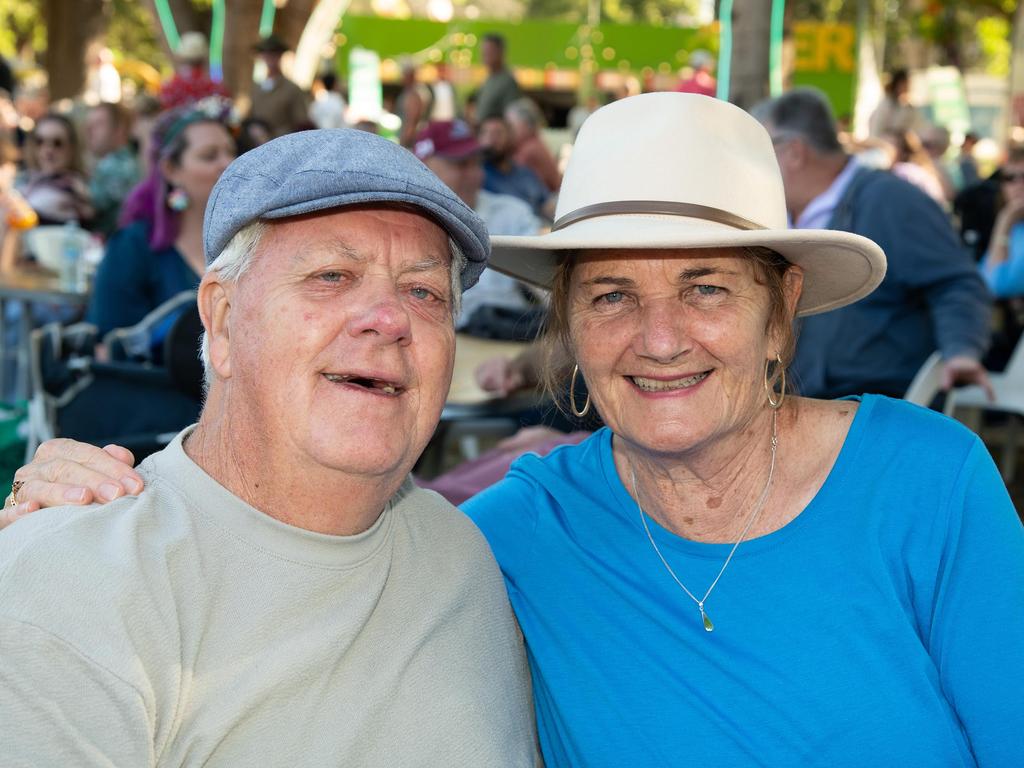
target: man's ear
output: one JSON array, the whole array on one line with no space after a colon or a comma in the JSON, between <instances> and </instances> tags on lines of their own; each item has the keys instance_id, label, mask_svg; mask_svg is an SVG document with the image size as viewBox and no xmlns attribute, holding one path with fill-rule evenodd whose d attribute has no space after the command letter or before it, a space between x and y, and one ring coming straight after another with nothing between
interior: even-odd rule
<instances>
[{"instance_id":1,"label":"man's ear","mask_svg":"<svg viewBox=\"0 0 1024 768\"><path fill-rule=\"evenodd\" d=\"M211 366L218 377L226 379L231 377L230 337L231 301L235 283L224 282L218 273L208 271L203 278L198 289L198 306L201 319L208 341L207 347Z\"/></svg>"}]
</instances>

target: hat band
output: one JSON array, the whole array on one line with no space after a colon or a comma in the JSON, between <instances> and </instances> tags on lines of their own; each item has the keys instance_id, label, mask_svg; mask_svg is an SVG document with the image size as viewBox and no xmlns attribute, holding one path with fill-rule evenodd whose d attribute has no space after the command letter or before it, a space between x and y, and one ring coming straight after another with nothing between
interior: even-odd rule
<instances>
[{"instance_id":1,"label":"hat band","mask_svg":"<svg viewBox=\"0 0 1024 768\"><path fill-rule=\"evenodd\" d=\"M589 205L575 210L559 218L553 225L551 231L557 231L582 220L599 216L629 214L666 215L682 216L701 219L744 230L765 229L767 228L722 209L697 204L668 201L617 201Z\"/></svg>"}]
</instances>

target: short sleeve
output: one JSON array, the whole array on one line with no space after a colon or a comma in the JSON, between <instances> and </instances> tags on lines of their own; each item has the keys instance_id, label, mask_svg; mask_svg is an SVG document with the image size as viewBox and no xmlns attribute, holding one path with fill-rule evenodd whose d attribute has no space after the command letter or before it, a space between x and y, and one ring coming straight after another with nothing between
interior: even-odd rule
<instances>
[{"instance_id":1,"label":"short sleeve","mask_svg":"<svg viewBox=\"0 0 1024 768\"><path fill-rule=\"evenodd\" d=\"M146 766L155 765L153 727L142 697L132 686L90 660L63 640L37 626L0 616L0 646L3 650L0 666L0 711L2 719L3 764L14 766Z\"/></svg>"},{"instance_id":2,"label":"short sleeve","mask_svg":"<svg viewBox=\"0 0 1024 768\"><path fill-rule=\"evenodd\" d=\"M1024 710L1019 703L1024 684L1024 662L1020 659L1024 644L1024 530L1004 485L984 445L978 440L968 455L949 501L948 532L941 556L928 643L939 672L942 687L960 719L979 766L1024 766Z\"/></svg>"},{"instance_id":3,"label":"short sleeve","mask_svg":"<svg viewBox=\"0 0 1024 768\"><path fill-rule=\"evenodd\" d=\"M462 509L478 527L486 538L508 584L515 588L528 568L538 519L537 490L533 484L514 468L504 479L463 503Z\"/></svg>"}]
</instances>

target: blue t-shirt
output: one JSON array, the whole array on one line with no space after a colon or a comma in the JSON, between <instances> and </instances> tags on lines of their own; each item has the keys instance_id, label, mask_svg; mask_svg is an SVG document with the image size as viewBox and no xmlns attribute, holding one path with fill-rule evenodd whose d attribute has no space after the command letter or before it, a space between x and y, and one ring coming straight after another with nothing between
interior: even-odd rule
<instances>
[{"instance_id":1,"label":"blue t-shirt","mask_svg":"<svg viewBox=\"0 0 1024 768\"><path fill-rule=\"evenodd\" d=\"M463 505L487 538L500 565L525 639L533 677L541 745L548 766L909 766L1024 766L1024 531L986 449L973 433L938 414L882 397L864 396L835 465L817 496L793 521L776 532L743 543L706 605L715 631L705 632L697 608L668 575L643 532L637 507L613 466L612 433L603 429L581 444L516 461L505 480ZM692 592L702 595L721 567L732 545L687 541L650 522L652 534L676 573Z\"/></svg>"},{"instance_id":2,"label":"blue t-shirt","mask_svg":"<svg viewBox=\"0 0 1024 768\"><path fill-rule=\"evenodd\" d=\"M1019 222L1010 229L1007 259L993 268L988 267L989 253L985 255L980 264L981 271L991 292L996 298L1005 299L1024 295L1024 222Z\"/></svg>"},{"instance_id":3,"label":"blue t-shirt","mask_svg":"<svg viewBox=\"0 0 1024 768\"><path fill-rule=\"evenodd\" d=\"M136 222L116 232L107 244L105 255L98 268L93 292L87 312L87 320L97 326L101 336L113 329L131 326L141 321L147 314L183 291L197 289L201 277L191 268L173 245L155 252L149 246L149 226L142 222Z\"/></svg>"}]
</instances>

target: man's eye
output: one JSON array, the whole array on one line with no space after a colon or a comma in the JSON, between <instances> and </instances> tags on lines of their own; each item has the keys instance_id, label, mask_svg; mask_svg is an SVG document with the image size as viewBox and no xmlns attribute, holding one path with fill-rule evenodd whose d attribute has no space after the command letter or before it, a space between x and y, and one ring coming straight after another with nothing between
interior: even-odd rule
<instances>
[{"instance_id":1,"label":"man's eye","mask_svg":"<svg viewBox=\"0 0 1024 768\"><path fill-rule=\"evenodd\" d=\"M318 276L320 280L327 282L335 283L340 282L342 278L342 273L335 271L329 271L322 273Z\"/></svg>"},{"instance_id":2,"label":"man's eye","mask_svg":"<svg viewBox=\"0 0 1024 768\"><path fill-rule=\"evenodd\" d=\"M414 298L422 300L440 300L440 297L431 290L424 287L414 287L409 291Z\"/></svg>"},{"instance_id":3,"label":"man's eye","mask_svg":"<svg viewBox=\"0 0 1024 768\"><path fill-rule=\"evenodd\" d=\"M700 296L715 296L722 292L722 290L719 286L709 285L697 285L696 290Z\"/></svg>"}]
</instances>

